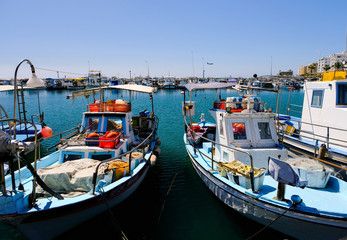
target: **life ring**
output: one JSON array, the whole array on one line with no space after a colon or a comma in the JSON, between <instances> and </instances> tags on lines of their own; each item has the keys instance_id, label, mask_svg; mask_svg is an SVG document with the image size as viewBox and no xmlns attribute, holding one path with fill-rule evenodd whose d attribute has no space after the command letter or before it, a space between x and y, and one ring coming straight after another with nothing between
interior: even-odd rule
<instances>
[{"instance_id":1,"label":"life ring","mask_svg":"<svg viewBox=\"0 0 347 240\"><path fill-rule=\"evenodd\" d=\"M89 138L93 138L100 137L100 135L94 132L95 133L91 133L86 136Z\"/></svg>"}]
</instances>

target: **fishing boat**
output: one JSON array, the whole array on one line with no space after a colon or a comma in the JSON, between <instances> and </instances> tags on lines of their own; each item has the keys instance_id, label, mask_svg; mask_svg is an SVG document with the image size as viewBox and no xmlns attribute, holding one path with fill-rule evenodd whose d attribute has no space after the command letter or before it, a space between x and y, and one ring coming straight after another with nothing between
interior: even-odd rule
<instances>
[{"instance_id":1,"label":"fishing boat","mask_svg":"<svg viewBox=\"0 0 347 240\"><path fill-rule=\"evenodd\" d=\"M303 104L293 104L291 100L293 95L289 95L288 103L287 114L279 114L277 117L280 122L277 126L284 144L297 150L302 150L323 159L326 158L343 164L347 164L347 131L345 118L347 118L347 85L346 72L328 72L323 75L322 81L305 82L304 91L304 97ZM297 112L301 112L301 117L292 116Z\"/></svg>"},{"instance_id":2,"label":"fishing boat","mask_svg":"<svg viewBox=\"0 0 347 240\"><path fill-rule=\"evenodd\" d=\"M86 88L85 82L86 80L86 78L69 78L67 79L66 80L66 86L68 90L80 90Z\"/></svg>"},{"instance_id":3,"label":"fishing boat","mask_svg":"<svg viewBox=\"0 0 347 240\"><path fill-rule=\"evenodd\" d=\"M209 111L216 122L207 122L203 113L198 120L194 122L195 112L198 108L192 100L192 91L200 89L219 89L231 87L229 85L217 82L213 84L186 84L189 94L189 100L184 99L182 106L186 131L184 137L185 146L191 162L197 173L210 190L225 204L241 214L266 226L261 230L249 228L251 237L259 237L264 229L271 228L298 239L341 239L347 237L347 223L346 182L335 177L332 172L312 159L291 155L278 141L275 124L275 115L270 108L266 109L265 104L250 94L250 85L246 88L247 92L243 96L227 97L225 101L216 100Z\"/></svg>"},{"instance_id":4,"label":"fishing boat","mask_svg":"<svg viewBox=\"0 0 347 240\"><path fill-rule=\"evenodd\" d=\"M29 239L50 239L58 236L64 232L85 221L122 202L137 189L145 177L150 167L155 161L160 152L159 146L161 140L157 137L158 119L154 114L153 99L153 91L152 87L142 86L119 85L112 88L148 93L152 102L152 111L141 111L138 116L133 116L131 102L131 93L129 102L121 99L109 101L101 101L103 95L102 93L99 101L95 99L94 103L87 105L87 111L83 113L82 123L79 133L73 137L61 139L57 151L40 159L36 147L35 152L35 158L32 164L21 156L16 157L26 164L18 170L11 169L11 174L5 176L3 170L3 160L0 164L1 175L0 216L0 222L16 227ZM2 156L13 154L12 149L17 149L14 143L4 142L5 144L0 147ZM68 98L73 98L90 94L96 89L74 91Z\"/></svg>"},{"instance_id":5,"label":"fishing boat","mask_svg":"<svg viewBox=\"0 0 347 240\"><path fill-rule=\"evenodd\" d=\"M55 79L51 78L47 78L45 83L47 91L48 90L63 90L67 88L67 86L63 79L59 78Z\"/></svg>"},{"instance_id":6,"label":"fishing boat","mask_svg":"<svg viewBox=\"0 0 347 240\"><path fill-rule=\"evenodd\" d=\"M176 88L175 83L175 78L171 76L166 76L165 78L164 76L163 83L163 88L166 89L174 89Z\"/></svg>"}]
</instances>

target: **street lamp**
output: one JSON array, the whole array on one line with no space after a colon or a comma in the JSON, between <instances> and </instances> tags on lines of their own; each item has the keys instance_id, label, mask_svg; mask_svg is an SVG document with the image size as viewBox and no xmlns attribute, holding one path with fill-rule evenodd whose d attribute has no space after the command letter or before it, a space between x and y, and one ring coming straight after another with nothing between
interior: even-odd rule
<instances>
[{"instance_id":1,"label":"street lamp","mask_svg":"<svg viewBox=\"0 0 347 240\"><path fill-rule=\"evenodd\" d=\"M15 70L14 81L14 119L16 119L16 113L17 95L18 90L17 81L17 73L20 66L23 62L27 62L30 65L32 74L31 78L29 79L27 83L27 87L37 88L38 87L42 87L44 86L44 82L36 76L35 69L34 65L27 59L23 59L18 65Z\"/></svg>"}]
</instances>

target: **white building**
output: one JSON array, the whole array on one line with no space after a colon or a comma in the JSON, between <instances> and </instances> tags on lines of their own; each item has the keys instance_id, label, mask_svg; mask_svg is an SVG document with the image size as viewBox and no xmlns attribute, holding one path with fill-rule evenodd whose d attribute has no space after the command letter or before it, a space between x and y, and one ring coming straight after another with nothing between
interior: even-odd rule
<instances>
[{"instance_id":1,"label":"white building","mask_svg":"<svg viewBox=\"0 0 347 240\"><path fill-rule=\"evenodd\" d=\"M334 71L336 69L333 67L336 62L340 62L347 61L347 52L345 49L342 53L332 54L318 60L317 71L318 73L322 73L325 71L323 67L327 65L331 67L330 71Z\"/></svg>"},{"instance_id":2,"label":"white building","mask_svg":"<svg viewBox=\"0 0 347 240\"><path fill-rule=\"evenodd\" d=\"M317 73L321 73L325 72L324 67L327 65L331 67L329 70L331 71L335 71L334 64L337 62L341 62L341 63L345 61L347 62L347 33L346 35L346 46L345 50L341 53L333 54L331 54L318 60L317 69Z\"/></svg>"}]
</instances>

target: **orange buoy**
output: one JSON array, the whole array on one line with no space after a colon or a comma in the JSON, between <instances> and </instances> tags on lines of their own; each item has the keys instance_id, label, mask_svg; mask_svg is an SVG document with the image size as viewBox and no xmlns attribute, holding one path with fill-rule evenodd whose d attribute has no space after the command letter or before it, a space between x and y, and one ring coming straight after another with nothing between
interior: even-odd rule
<instances>
[{"instance_id":1,"label":"orange buoy","mask_svg":"<svg viewBox=\"0 0 347 240\"><path fill-rule=\"evenodd\" d=\"M48 138L46 137L50 137L52 134L53 133L51 128L46 126L47 127L44 127L41 131L42 136Z\"/></svg>"},{"instance_id":2,"label":"orange buoy","mask_svg":"<svg viewBox=\"0 0 347 240\"><path fill-rule=\"evenodd\" d=\"M120 134L117 132L111 132L109 133L104 137L109 138L115 138Z\"/></svg>"},{"instance_id":3,"label":"orange buoy","mask_svg":"<svg viewBox=\"0 0 347 240\"><path fill-rule=\"evenodd\" d=\"M93 138L100 137L100 135L94 132L95 133L91 133L86 136L89 138Z\"/></svg>"}]
</instances>

